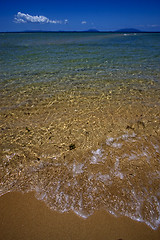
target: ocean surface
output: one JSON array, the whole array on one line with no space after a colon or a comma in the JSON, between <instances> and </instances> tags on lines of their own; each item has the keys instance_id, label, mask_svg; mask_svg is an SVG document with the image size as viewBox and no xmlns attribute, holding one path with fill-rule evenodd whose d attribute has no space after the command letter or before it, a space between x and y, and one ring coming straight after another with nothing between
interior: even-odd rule
<instances>
[{"instance_id":1,"label":"ocean surface","mask_svg":"<svg viewBox=\"0 0 160 240\"><path fill-rule=\"evenodd\" d=\"M50 208L61 212L72 211L85 219L98 210L103 210L117 216L127 216L134 220L145 223L153 229L157 229L160 223L160 33L131 33L127 34L121 33L0 33L0 195L13 191L29 192L34 191L37 198L44 201Z\"/></svg>"}]
</instances>

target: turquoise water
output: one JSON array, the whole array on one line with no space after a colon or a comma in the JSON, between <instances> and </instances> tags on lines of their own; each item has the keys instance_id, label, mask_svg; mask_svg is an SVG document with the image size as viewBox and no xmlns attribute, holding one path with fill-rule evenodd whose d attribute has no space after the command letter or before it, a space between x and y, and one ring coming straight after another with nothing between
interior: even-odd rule
<instances>
[{"instance_id":1,"label":"turquoise water","mask_svg":"<svg viewBox=\"0 0 160 240\"><path fill-rule=\"evenodd\" d=\"M159 165L160 159L160 42L160 33L131 33L127 34L117 33L0 33L0 110L1 118L0 133L1 137L0 164L0 195L13 191L35 191L38 199L44 200L51 209L63 212L72 210L80 216L86 218L93 214L95 210L103 209L117 216L124 215L138 221L144 222L155 230L160 224L160 192L159 185L160 169Z\"/></svg>"},{"instance_id":2,"label":"turquoise water","mask_svg":"<svg viewBox=\"0 0 160 240\"><path fill-rule=\"evenodd\" d=\"M129 83L140 89L141 85L140 82L147 83L151 81L157 82L159 75L160 52L159 45L159 40L160 34L127 34L91 33L23 33L16 34L0 34L0 59L1 67L0 71L1 83L2 88L6 87L8 88L19 87L35 83L45 83L50 82L60 88L77 88L83 84L87 87L90 85L102 90L106 82L108 86Z\"/></svg>"}]
</instances>

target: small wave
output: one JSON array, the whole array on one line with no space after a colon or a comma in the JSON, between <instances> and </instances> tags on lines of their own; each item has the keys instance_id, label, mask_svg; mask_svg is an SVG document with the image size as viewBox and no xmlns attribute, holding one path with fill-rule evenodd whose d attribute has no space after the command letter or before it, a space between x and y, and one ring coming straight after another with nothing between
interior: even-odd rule
<instances>
[{"instance_id":1,"label":"small wave","mask_svg":"<svg viewBox=\"0 0 160 240\"><path fill-rule=\"evenodd\" d=\"M160 223L160 207L159 200L160 192L158 187L159 179L159 173L158 168L160 148L156 139L150 140L150 138L145 136L139 136L134 133L130 134L127 132L117 137L111 136L106 139L104 143L101 144L100 148L91 150L84 160L77 157L62 160L57 154L43 154L37 161L25 165L21 164L15 167L13 163L18 156L17 152L10 154L7 149L0 167L3 172L1 184L1 195L11 191L35 191L37 199L42 200L52 209L62 212L66 212L71 210L81 217L86 218L93 214L95 210L103 209L117 216L123 215L137 221L144 222L153 229L157 229Z\"/></svg>"}]
</instances>

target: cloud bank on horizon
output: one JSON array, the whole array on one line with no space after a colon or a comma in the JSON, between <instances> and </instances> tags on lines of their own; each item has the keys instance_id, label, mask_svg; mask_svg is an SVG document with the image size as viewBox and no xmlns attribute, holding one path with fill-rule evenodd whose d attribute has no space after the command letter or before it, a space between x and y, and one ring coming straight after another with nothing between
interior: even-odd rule
<instances>
[{"instance_id":1,"label":"cloud bank on horizon","mask_svg":"<svg viewBox=\"0 0 160 240\"><path fill-rule=\"evenodd\" d=\"M27 14L19 12L15 15L14 20L14 22L17 23L45 23L58 24L62 24L63 22L62 20L51 20L48 18L44 16L37 16L39 15L34 16ZM65 24L69 23L68 22L67 18L66 20L65 18L64 23Z\"/></svg>"}]
</instances>

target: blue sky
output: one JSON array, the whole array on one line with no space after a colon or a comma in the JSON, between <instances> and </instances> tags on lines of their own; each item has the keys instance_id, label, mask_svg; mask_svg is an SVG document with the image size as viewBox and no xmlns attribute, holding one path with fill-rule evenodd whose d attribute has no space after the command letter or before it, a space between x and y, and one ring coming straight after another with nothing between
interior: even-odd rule
<instances>
[{"instance_id":1,"label":"blue sky","mask_svg":"<svg viewBox=\"0 0 160 240\"><path fill-rule=\"evenodd\" d=\"M12 31L35 30L49 30L53 31L60 30L80 30L97 29L103 31L117 30L123 28L135 28L146 31L160 31L160 0L120 0L122 1L114 0L107 1L101 0L82 0L78 1L74 0L57 0L28 0L24 1L14 0L0 0L0 31Z\"/></svg>"}]
</instances>

